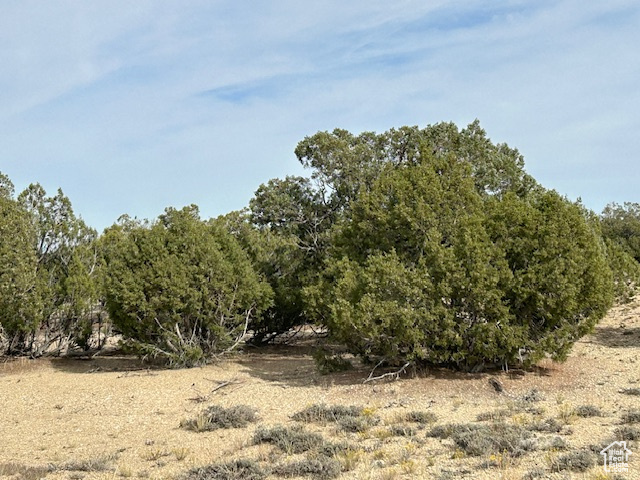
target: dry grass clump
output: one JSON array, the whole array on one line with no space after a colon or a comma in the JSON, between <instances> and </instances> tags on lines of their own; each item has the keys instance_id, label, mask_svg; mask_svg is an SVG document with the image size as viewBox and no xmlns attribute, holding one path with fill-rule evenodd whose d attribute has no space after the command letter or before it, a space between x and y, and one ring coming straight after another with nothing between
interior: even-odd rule
<instances>
[{"instance_id":1,"label":"dry grass clump","mask_svg":"<svg viewBox=\"0 0 640 480\"><path fill-rule=\"evenodd\" d=\"M569 445L567 441L563 438L558 436L555 436L550 438L546 438L541 442L540 447L541 449L546 450L560 451L569 449Z\"/></svg>"},{"instance_id":2,"label":"dry grass clump","mask_svg":"<svg viewBox=\"0 0 640 480\"><path fill-rule=\"evenodd\" d=\"M640 388L626 388L628 389L623 389L619 392L628 395L636 396L640 396Z\"/></svg>"},{"instance_id":3,"label":"dry grass clump","mask_svg":"<svg viewBox=\"0 0 640 480\"><path fill-rule=\"evenodd\" d=\"M577 416L585 418L590 417L599 417L603 416L602 411L598 407L591 405L580 405L574 409L574 412Z\"/></svg>"},{"instance_id":4,"label":"dry grass clump","mask_svg":"<svg viewBox=\"0 0 640 480\"><path fill-rule=\"evenodd\" d=\"M270 428L260 427L255 433L253 438L254 444L267 443L275 445L281 450L289 454L297 454L320 448L327 443L323 437L318 433L310 432L299 426L289 427L278 425Z\"/></svg>"},{"instance_id":5,"label":"dry grass clump","mask_svg":"<svg viewBox=\"0 0 640 480\"><path fill-rule=\"evenodd\" d=\"M285 477L294 477L309 476L318 479L332 479L337 477L341 474L342 468L341 463L334 458L329 457L322 455L317 456L308 456L303 459L284 463L277 465L274 469L274 474Z\"/></svg>"},{"instance_id":6,"label":"dry grass clump","mask_svg":"<svg viewBox=\"0 0 640 480\"><path fill-rule=\"evenodd\" d=\"M595 466L597 458L594 453L588 450L576 450L555 458L551 462L551 469L554 471L562 471L567 470L579 472L583 472Z\"/></svg>"},{"instance_id":7,"label":"dry grass clump","mask_svg":"<svg viewBox=\"0 0 640 480\"><path fill-rule=\"evenodd\" d=\"M367 410L360 407L353 406L314 404L301 411L294 414L291 418L296 421L308 423L318 423L324 425L331 423L335 423L348 432L363 432L379 423L380 419L375 415Z\"/></svg>"},{"instance_id":8,"label":"dry grass clump","mask_svg":"<svg viewBox=\"0 0 640 480\"><path fill-rule=\"evenodd\" d=\"M443 438L451 438L457 446L467 455L476 456L495 453L506 453L512 456L518 456L537 449L537 443L531 432L519 426L502 423L492 423L487 425L469 424L452 424L433 427L427 436Z\"/></svg>"},{"instance_id":9,"label":"dry grass clump","mask_svg":"<svg viewBox=\"0 0 640 480\"><path fill-rule=\"evenodd\" d=\"M544 396L543 395L537 388L533 388L521 397L521 401L525 403L533 403L538 402L544 400Z\"/></svg>"},{"instance_id":10,"label":"dry grass clump","mask_svg":"<svg viewBox=\"0 0 640 480\"><path fill-rule=\"evenodd\" d=\"M621 419L622 423L626 424L635 423L639 423L640 421L640 410L636 409L632 410L630 410L624 413L621 417Z\"/></svg>"},{"instance_id":11,"label":"dry grass clump","mask_svg":"<svg viewBox=\"0 0 640 480\"><path fill-rule=\"evenodd\" d=\"M615 439L620 440L640 440L640 428L633 426L628 425L624 425L615 429L614 432Z\"/></svg>"},{"instance_id":12,"label":"dry grass clump","mask_svg":"<svg viewBox=\"0 0 640 480\"><path fill-rule=\"evenodd\" d=\"M563 429L563 425L554 418L548 418L538 422L534 422L528 426L529 430L540 432L551 433L558 433Z\"/></svg>"},{"instance_id":13,"label":"dry grass clump","mask_svg":"<svg viewBox=\"0 0 640 480\"><path fill-rule=\"evenodd\" d=\"M256 461L248 459L240 459L229 462L214 464L190 470L179 479L182 480L264 480L270 473L263 468Z\"/></svg>"},{"instance_id":14,"label":"dry grass clump","mask_svg":"<svg viewBox=\"0 0 640 480\"><path fill-rule=\"evenodd\" d=\"M389 428L390 436L399 437L415 437L419 431L417 429L411 426L407 425L403 425L393 425Z\"/></svg>"},{"instance_id":15,"label":"dry grass clump","mask_svg":"<svg viewBox=\"0 0 640 480\"><path fill-rule=\"evenodd\" d=\"M410 423L429 424L437 422L437 417L434 413L430 412L422 411L408 411L403 416L403 421Z\"/></svg>"},{"instance_id":16,"label":"dry grass clump","mask_svg":"<svg viewBox=\"0 0 640 480\"><path fill-rule=\"evenodd\" d=\"M239 405L228 408L225 408L218 405L212 405L195 418L181 421L180 426L186 429L198 432L211 431L219 429L236 428L244 428L250 423L257 421L256 409L245 405Z\"/></svg>"},{"instance_id":17,"label":"dry grass clump","mask_svg":"<svg viewBox=\"0 0 640 480\"><path fill-rule=\"evenodd\" d=\"M0 464L0 478L9 477L14 477L20 480L39 480L46 477L48 473L54 472L55 467L50 465L48 466L29 466L18 463L10 462L12 463L6 463Z\"/></svg>"},{"instance_id":18,"label":"dry grass clump","mask_svg":"<svg viewBox=\"0 0 640 480\"><path fill-rule=\"evenodd\" d=\"M317 423L326 424L332 422L337 422L345 418L350 418L362 416L363 409L361 407L353 406L315 404L309 406L303 410L292 415L291 419L298 421L308 423Z\"/></svg>"},{"instance_id":19,"label":"dry grass clump","mask_svg":"<svg viewBox=\"0 0 640 480\"><path fill-rule=\"evenodd\" d=\"M100 472L109 470L112 466L112 462L117 459L115 455L105 455L97 457L76 461L68 462L58 467L59 470L89 472Z\"/></svg>"},{"instance_id":20,"label":"dry grass clump","mask_svg":"<svg viewBox=\"0 0 640 480\"><path fill-rule=\"evenodd\" d=\"M477 415L476 420L479 421L495 421L500 420L508 416L510 412L505 409L501 409L503 410L499 410L489 411L483 412Z\"/></svg>"}]
</instances>

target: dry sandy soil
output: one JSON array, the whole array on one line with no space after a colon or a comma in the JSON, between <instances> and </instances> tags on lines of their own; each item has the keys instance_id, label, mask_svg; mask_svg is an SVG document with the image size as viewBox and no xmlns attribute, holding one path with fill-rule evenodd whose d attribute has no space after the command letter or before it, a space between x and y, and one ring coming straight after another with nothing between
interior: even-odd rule
<instances>
[{"instance_id":1,"label":"dry sandy soil","mask_svg":"<svg viewBox=\"0 0 640 480\"><path fill-rule=\"evenodd\" d=\"M275 468L305 455L289 455L269 444L253 445L254 431L262 426L298 424L290 416L313 404L356 405L365 408L365 415L380 419L379 424L359 433L346 432L336 424L304 424L305 429L320 433L330 442L347 442L351 448L337 457L344 471L339 478L388 479L402 478L473 479L573 478L578 479L640 479L640 452L640 440L627 443L637 453L630 456L629 471L619 476L605 475L601 457L595 452L613 440L618 427L640 428L639 424L623 420L625 413L640 409L640 397L623 393L627 389L640 389L640 302L614 308L593 334L578 342L566 364L544 363L524 375L512 372L465 374L436 369L404 377L398 381L361 382L369 374L367 367L321 376L315 369L308 345L252 350L217 365L185 370L148 369L132 358L108 356L82 360L55 359L6 361L0 365L0 478L96 479L101 478L179 478L193 468L243 458L255 460L264 468ZM467 453L450 438L432 438L426 434L435 426L453 423L483 425L495 420L478 421L478 415L493 413L501 422L528 430L551 418L561 427L558 433L534 431L536 449L517 457L489 449L478 456ZM194 418L210 405L256 407L259 420L245 427L194 433L179 426L182 420ZM563 470L561 456L587 448L595 464L585 471ZM436 418L433 424L406 424L405 435L390 432L410 411L432 412ZM574 409L585 404L601 409L602 416L584 418L574 414ZM505 389L499 394L489 383L490 378L496 378ZM272 473L268 478L282 478Z\"/></svg>"}]
</instances>

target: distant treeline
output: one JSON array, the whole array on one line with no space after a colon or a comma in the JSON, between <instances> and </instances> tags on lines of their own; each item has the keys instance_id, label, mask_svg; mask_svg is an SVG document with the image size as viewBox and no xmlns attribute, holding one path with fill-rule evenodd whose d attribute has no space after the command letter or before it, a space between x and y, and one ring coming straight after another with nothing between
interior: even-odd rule
<instances>
[{"instance_id":1,"label":"distant treeline","mask_svg":"<svg viewBox=\"0 0 640 480\"><path fill-rule=\"evenodd\" d=\"M247 341L257 345L269 343L302 324L325 326L331 343L376 365L440 365L469 371L498 366L529 365L546 356L563 361L575 341L591 331L615 301L628 301L640 278L640 204L611 204L599 215L545 187L525 172L523 156L505 144L493 144L477 121L461 130L451 123L393 129L383 133L320 132L301 141L294 152L310 176L274 179L260 186L246 209L212 219L202 220L195 205L178 210L170 207L156 220L137 220L125 215L100 235L75 215L69 200L60 190L51 197L36 183L16 196L11 180L0 173L0 347L4 354L36 356L102 348L107 335L120 334L124 349L181 367L205 363Z\"/></svg>"}]
</instances>

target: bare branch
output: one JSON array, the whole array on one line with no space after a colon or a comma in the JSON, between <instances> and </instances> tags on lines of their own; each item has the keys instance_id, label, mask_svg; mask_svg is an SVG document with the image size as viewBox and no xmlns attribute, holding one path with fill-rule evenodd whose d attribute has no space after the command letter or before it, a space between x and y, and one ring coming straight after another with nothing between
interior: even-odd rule
<instances>
[{"instance_id":1,"label":"bare branch","mask_svg":"<svg viewBox=\"0 0 640 480\"><path fill-rule=\"evenodd\" d=\"M380 380L386 378L393 378L394 380L398 380L401 374L405 373L406 369L411 365L411 361L406 363L398 370L393 372L389 372L375 377L373 375L375 371L385 360L383 359L376 365L370 373L367 379L364 380L363 383L367 383L373 381Z\"/></svg>"}]
</instances>

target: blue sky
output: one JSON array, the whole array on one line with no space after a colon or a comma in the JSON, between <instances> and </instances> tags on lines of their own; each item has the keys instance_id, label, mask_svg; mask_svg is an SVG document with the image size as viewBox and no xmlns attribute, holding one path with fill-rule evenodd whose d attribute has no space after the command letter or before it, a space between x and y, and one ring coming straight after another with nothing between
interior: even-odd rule
<instances>
[{"instance_id":1,"label":"blue sky","mask_svg":"<svg viewBox=\"0 0 640 480\"><path fill-rule=\"evenodd\" d=\"M357 132L452 121L463 127L478 117L493 142L505 142L524 153L527 170L545 185L600 211L609 201L639 201L640 103L640 3L635 0L589 2L569 0L501 1L275 1L55 1L5 0L0 3L0 169L21 189L31 182L40 182L50 193L60 186L72 200L75 210L91 225L102 230L124 213L143 218L154 218L167 207L197 203L206 218L246 206L257 187L271 178L304 173L292 152L298 142L309 134L338 127Z\"/></svg>"}]
</instances>

